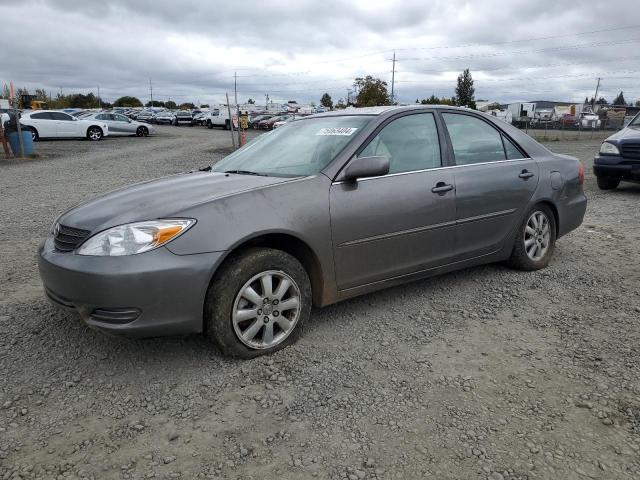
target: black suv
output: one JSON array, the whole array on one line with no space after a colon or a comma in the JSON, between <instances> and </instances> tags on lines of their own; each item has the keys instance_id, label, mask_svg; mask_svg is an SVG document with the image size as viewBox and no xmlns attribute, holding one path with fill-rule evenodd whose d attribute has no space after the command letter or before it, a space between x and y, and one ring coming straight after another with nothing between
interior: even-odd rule
<instances>
[{"instance_id":1,"label":"black suv","mask_svg":"<svg viewBox=\"0 0 640 480\"><path fill-rule=\"evenodd\" d=\"M595 156L593 169L597 179L598 187L603 190L614 189L619 185L620 181L640 182L640 113L633 118L628 126L607 138L600 147L599 153Z\"/></svg>"}]
</instances>

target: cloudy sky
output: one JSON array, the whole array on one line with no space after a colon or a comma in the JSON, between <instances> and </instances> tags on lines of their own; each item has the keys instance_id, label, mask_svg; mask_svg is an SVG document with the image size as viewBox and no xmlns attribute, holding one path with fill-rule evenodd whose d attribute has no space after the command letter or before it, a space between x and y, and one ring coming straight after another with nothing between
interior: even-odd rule
<instances>
[{"instance_id":1,"label":"cloudy sky","mask_svg":"<svg viewBox=\"0 0 640 480\"><path fill-rule=\"evenodd\" d=\"M271 0L254 1L118 0L97 1L75 0L0 0L0 80L31 89L44 88L51 93L96 92L99 85L102 98L111 101L122 95L135 95L145 102L149 100L149 79L153 82L154 99L220 104L226 91L232 95L236 71L239 102L252 98L263 104L266 94L274 101L318 102L322 92L329 92L335 101L346 96L355 76L371 74L391 83L392 57L396 51L395 97L401 102L414 102L417 97L453 96L457 74L469 67L475 80L476 98L505 101L542 99L580 101L594 93L597 77L602 77L601 94L610 100L622 89L627 100L640 100L640 0L545 0L474 0L333 1Z\"/></svg>"}]
</instances>

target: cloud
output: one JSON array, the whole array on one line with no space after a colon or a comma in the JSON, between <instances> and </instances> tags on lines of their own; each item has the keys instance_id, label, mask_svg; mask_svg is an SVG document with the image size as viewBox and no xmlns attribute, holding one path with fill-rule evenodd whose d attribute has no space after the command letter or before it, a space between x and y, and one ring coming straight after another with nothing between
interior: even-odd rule
<instances>
[{"instance_id":1,"label":"cloud","mask_svg":"<svg viewBox=\"0 0 640 480\"><path fill-rule=\"evenodd\" d=\"M3 47L0 53L0 81L55 92L96 92L98 84L103 98L112 100L121 95L135 95L146 101L149 97L149 78L154 82L154 98L219 103L226 92L233 93L233 73L237 71L239 100L262 99L268 93L273 100L317 101L326 90L336 99L345 97L355 77L370 74L391 82L391 54L396 48L396 91L398 100L408 103L430 95L453 96L456 76L465 68L470 68L476 80L476 97L503 101L536 99L581 100L593 94L597 77L602 75L602 94L611 98L621 89L628 98L640 98L637 67L640 54L640 10L636 0L565 2L495 1L320 1L236 1L232 2L141 0L113 0L106 2L26 0L20 3L0 1Z\"/></svg>"}]
</instances>

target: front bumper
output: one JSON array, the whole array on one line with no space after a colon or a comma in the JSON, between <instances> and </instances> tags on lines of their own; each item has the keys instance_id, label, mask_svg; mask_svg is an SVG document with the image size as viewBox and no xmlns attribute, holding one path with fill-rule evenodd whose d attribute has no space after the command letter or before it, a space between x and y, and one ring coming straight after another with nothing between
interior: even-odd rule
<instances>
[{"instance_id":1,"label":"front bumper","mask_svg":"<svg viewBox=\"0 0 640 480\"><path fill-rule=\"evenodd\" d=\"M640 159L631 159L617 155L597 155L594 160L593 171L596 176L613 178L622 180L635 181L640 181Z\"/></svg>"},{"instance_id":2,"label":"front bumper","mask_svg":"<svg viewBox=\"0 0 640 480\"><path fill-rule=\"evenodd\" d=\"M224 252L218 252L188 255L175 255L164 247L137 255L118 257L93 257L55 251L50 237L40 246L38 260L40 273L47 296L55 305L76 311L88 325L109 333L140 337L194 333L202 331L204 301L211 277L221 260Z\"/></svg>"}]
</instances>

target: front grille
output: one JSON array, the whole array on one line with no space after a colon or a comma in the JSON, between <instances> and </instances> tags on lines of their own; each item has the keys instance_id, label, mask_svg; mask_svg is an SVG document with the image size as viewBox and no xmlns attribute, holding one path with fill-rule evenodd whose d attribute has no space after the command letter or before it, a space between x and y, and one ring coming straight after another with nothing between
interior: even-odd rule
<instances>
[{"instance_id":1,"label":"front grille","mask_svg":"<svg viewBox=\"0 0 640 480\"><path fill-rule=\"evenodd\" d=\"M623 143L621 146L622 156L629 158L640 159L640 143Z\"/></svg>"},{"instance_id":2,"label":"front grille","mask_svg":"<svg viewBox=\"0 0 640 480\"><path fill-rule=\"evenodd\" d=\"M68 252L73 250L87 238L90 232L86 230L74 228L58 224L54 230L54 245L56 250L64 252Z\"/></svg>"}]
</instances>

